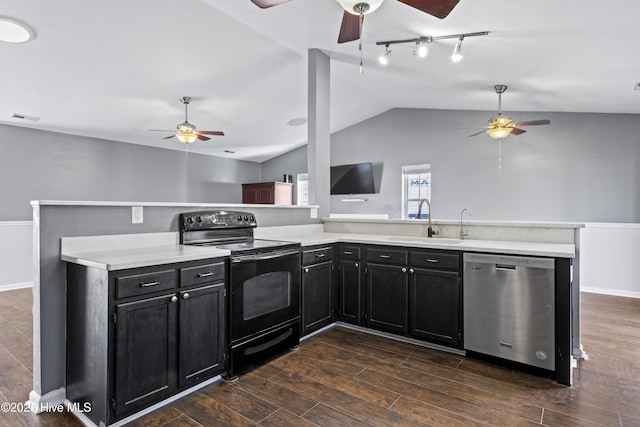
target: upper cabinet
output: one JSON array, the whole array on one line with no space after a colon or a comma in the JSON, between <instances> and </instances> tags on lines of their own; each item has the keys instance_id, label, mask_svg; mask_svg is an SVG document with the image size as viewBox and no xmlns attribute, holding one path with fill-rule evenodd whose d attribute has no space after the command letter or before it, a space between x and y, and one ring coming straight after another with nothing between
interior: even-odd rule
<instances>
[{"instance_id":1,"label":"upper cabinet","mask_svg":"<svg viewBox=\"0 0 640 427\"><path fill-rule=\"evenodd\" d=\"M243 189L242 196L242 203L249 204L264 204L287 205L293 205L293 183L275 182L264 182L262 183L258 183L242 184Z\"/></svg>"}]
</instances>

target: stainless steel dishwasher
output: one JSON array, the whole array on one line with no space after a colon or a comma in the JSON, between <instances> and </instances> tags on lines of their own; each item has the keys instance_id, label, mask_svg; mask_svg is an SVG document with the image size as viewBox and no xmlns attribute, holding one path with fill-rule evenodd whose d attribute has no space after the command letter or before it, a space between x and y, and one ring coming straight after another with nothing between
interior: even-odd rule
<instances>
[{"instance_id":1,"label":"stainless steel dishwasher","mask_svg":"<svg viewBox=\"0 0 640 427\"><path fill-rule=\"evenodd\" d=\"M463 298L464 304L464 348L473 351L514 361L550 370L555 370L554 293L554 259L465 253L463 258L464 270Z\"/></svg>"}]
</instances>

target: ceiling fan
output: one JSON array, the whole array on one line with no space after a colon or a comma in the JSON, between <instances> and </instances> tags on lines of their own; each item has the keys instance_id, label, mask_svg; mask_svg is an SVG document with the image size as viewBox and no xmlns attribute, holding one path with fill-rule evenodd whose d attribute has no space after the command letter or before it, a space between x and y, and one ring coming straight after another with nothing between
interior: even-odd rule
<instances>
[{"instance_id":1,"label":"ceiling fan","mask_svg":"<svg viewBox=\"0 0 640 427\"><path fill-rule=\"evenodd\" d=\"M358 39L361 37L364 15L374 12L380 6L384 0L335 0L345 9L338 38L338 43L350 42ZM460 0L397 0L402 3L406 4L438 18L443 19L450 13ZM255 4L261 8L267 8L285 3L291 0L250 0Z\"/></svg>"},{"instance_id":2,"label":"ceiling fan","mask_svg":"<svg viewBox=\"0 0 640 427\"><path fill-rule=\"evenodd\" d=\"M224 136L223 131L198 131L194 125L188 122L188 106L192 99L190 96L184 96L179 99L185 105L185 121L177 125L176 130L174 134L162 139L169 139L175 137L185 144L189 144L193 142L197 139L204 141L210 140L210 138L203 135L211 135ZM169 130L154 130L151 131L173 132Z\"/></svg>"},{"instance_id":3,"label":"ceiling fan","mask_svg":"<svg viewBox=\"0 0 640 427\"><path fill-rule=\"evenodd\" d=\"M489 130L485 130L480 131L468 136L471 137L486 133L493 139L500 139L505 138L509 135L519 135L527 131L519 128L523 126L542 125L546 125L550 124L550 120L546 119L530 121L513 122L510 118L502 115L501 106L501 96L507 89L507 85L495 85L494 89L498 96L498 115L492 118L488 121L489 125L485 127Z\"/></svg>"}]
</instances>

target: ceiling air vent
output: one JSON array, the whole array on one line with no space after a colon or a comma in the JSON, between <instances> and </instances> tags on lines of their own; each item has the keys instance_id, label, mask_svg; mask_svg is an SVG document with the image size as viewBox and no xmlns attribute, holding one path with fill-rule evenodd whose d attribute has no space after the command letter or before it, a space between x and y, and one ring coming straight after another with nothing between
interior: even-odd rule
<instances>
[{"instance_id":1,"label":"ceiling air vent","mask_svg":"<svg viewBox=\"0 0 640 427\"><path fill-rule=\"evenodd\" d=\"M40 120L40 118L39 117L31 116L26 115L17 113L12 113L11 118L14 118L24 120L32 121L36 122Z\"/></svg>"}]
</instances>

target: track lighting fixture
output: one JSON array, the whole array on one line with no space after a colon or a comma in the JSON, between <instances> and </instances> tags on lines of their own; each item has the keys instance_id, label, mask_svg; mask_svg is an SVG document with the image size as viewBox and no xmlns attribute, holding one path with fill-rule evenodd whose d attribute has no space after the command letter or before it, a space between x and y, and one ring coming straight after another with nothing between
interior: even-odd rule
<instances>
[{"instance_id":1,"label":"track lighting fixture","mask_svg":"<svg viewBox=\"0 0 640 427\"><path fill-rule=\"evenodd\" d=\"M453 54L452 54L451 58L453 62L460 62L463 58L462 52L461 51L461 47L464 36L461 35L458 40L454 48Z\"/></svg>"},{"instance_id":2,"label":"track lighting fixture","mask_svg":"<svg viewBox=\"0 0 640 427\"><path fill-rule=\"evenodd\" d=\"M389 56L391 54L390 45L394 44L413 43L415 44L414 56L415 55L422 58L426 56L428 52L427 48L427 44L431 43L438 40L451 39L458 39L451 58L453 62L458 62L462 59L461 46L463 40L468 37L485 36L489 34L488 30L481 32L468 33L438 36L423 36L413 39L384 41L376 42L376 45L385 45L385 53L379 57L379 61L384 65L387 65Z\"/></svg>"},{"instance_id":3,"label":"track lighting fixture","mask_svg":"<svg viewBox=\"0 0 640 427\"><path fill-rule=\"evenodd\" d=\"M389 47L388 43L385 47L385 52L378 58L379 62L383 65L388 65L389 59L390 56L392 52L389 48Z\"/></svg>"}]
</instances>

